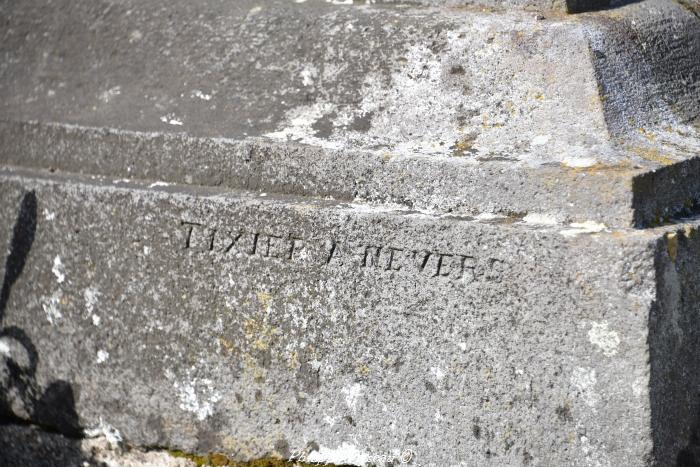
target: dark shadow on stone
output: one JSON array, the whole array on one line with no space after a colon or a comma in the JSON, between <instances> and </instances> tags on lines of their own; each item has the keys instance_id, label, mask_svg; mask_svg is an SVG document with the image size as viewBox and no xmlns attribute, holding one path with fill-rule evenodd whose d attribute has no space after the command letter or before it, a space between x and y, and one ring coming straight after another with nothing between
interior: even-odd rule
<instances>
[{"instance_id":1,"label":"dark shadow on stone","mask_svg":"<svg viewBox=\"0 0 700 467\"><path fill-rule=\"evenodd\" d=\"M0 423L0 465L5 466L58 467L83 467L85 460L81 452L77 447L76 440L56 433L51 433L29 424L6 423Z\"/></svg>"},{"instance_id":2,"label":"dark shadow on stone","mask_svg":"<svg viewBox=\"0 0 700 467\"><path fill-rule=\"evenodd\" d=\"M21 274L35 237L37 214L37 204L35 192L29 192L23 196L20 206L17 219L14 226L13 233L8 256L6 260L4 276L2 286L0 290L0 322L2 322L9 298L10 292L12 287Z\"/></svg>"},{"instance_id":3,"label":"dark shadow on stone","mask_svg":"<svg viewBox=\"0 0 700 467\"><path fill-rule=\"evenodd\" d=\"M655 465L686 467L700 465L700 232L695 230L690 232L679 231L672 235L663 237L657 242L655 256L656 286L656 298L650 313L648 341L650 364L649 390L653 447L653 456L649 461Z\"/></svg>"},{"instance_id":4,"label":"dark shadow on stone","mask_svg":"<svg viewBox=\"0 0 700 467\"><path fill-rule=\"evenodd\" d=\"M0 374L4 373L5 387L0 388L0 465L82 465L83 460L80 448L80 438L83 433L75 407L74 393L70 383L59 379L51 382L45 390L38 383L36 373L40 357L29 335L22 329L16 326L0 327L0 338L14 349L22 349L27 361L18 361L11 356L0 356ZM23 271L35 238L37 223L37 202L35 192L26 192L21 200L5 265L5 271L0 292L0 325L5 319L12 289ZM14 411L21 407L29 419L25 420Z\"/></svg>"},{"instance_id":5,"label":"dark shadow on stone","mask_svg":"<svg viewBox=\"0 0 700 467\"><path fill-rule=\"evenodd\" d=\"M695 422L689 442L679 453L677 457L676 467L696 467L700 466L700 416Z\"/></svg>"},{"instance_id":6,"label":"dark shadow on stone","mask_svg":"<svg viewBox=\"0 0 700 467\"><path fill-rule=\"evenodd\" d=\"M700 214L700 166L700 159L694 158L670 165L662 167L652 171L637 175L633 178L632 185L633 196L632 205L634 213L633 223L636 228L654 227L665 224L673 220L696 216Z\"/></svg>"},{"instance_id":7,"label":"dark shadow on stone","mask_svg":"<svg viewBox=\"0 0 700 467\"><path fill-rule=\"evenodd\" d=\"M72 387L68 382L61 380L56 380L49 385L35 404L33 417L34 421L40 425L72 437L80 437L82 434L82 429L79 423L79 419L75 409L75 401Z\"/></svg>"},{"instance_id":8,"label":"dark shadow on stone","mask_svg":"<svg viewBox=\"0 0 700 467\"><path fill-rule=\"evenodd\" d=\"M601 10L618 7L633 3L636 3L642 0L566 0L567 11L570 13L578 13Z\"/></svg>"}]
</instances>

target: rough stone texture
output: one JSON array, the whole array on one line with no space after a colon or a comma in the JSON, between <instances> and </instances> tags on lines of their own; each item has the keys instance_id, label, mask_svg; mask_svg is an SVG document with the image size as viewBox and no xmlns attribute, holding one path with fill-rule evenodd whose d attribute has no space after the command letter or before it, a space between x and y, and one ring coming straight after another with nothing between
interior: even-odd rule
<instances>
[{"instance_id":1,"label":"rough stone texture","mask_svg":"<svg viewBox=\"0 0 700 467\"><path fill-rule=\"evenodd\" d=\"M45 174L7 171L2 175L2 219L21 219L0 234L11 255L23 254L22 278L12 284L3 319L3 344L24 385L3 372L8 406L19 416L36 416L37 395L60 385L64 412L55 419L76 417L81 428L106 423L135 445L158 445L199 452L222 451L243 459L290 453L317 445L316 459L359 464L370 456L412 448L418 465L571 465L616 465L652 462L667 466L689 442L698 410L697 338L690 323L697 312L697 270L696 227L691 223L669 243L658 239L666 230L587 232L584 227L536 226L507 219L488 222L316 200L257 196L207 188L161 187Z\"/></svg>"},{"instance_id":2,"label":"rough stone texture","mask_svg":"<svg viewBox=\"0 0 700 467\"><path fill-rule=\"evenodd\" d=\"M462 215L475 215L484 212L523 216L544 211L551 218L566 221L598 220L613 225L621 219L631 222L632 193L628 190L633 181L628 169L612 167L597 167L587 170L544 166L536 169L506 167L496 164L485 164L477 168L461 160L343 151L326 151L312 147L286 143L241 142L156 133L142 133L68 126L28 123L24 124L0 124L0 159L11 165L45 167L78 173L108 175L118 178L247 189L259 192L311 195L349 201L390 203L421 211ZM659 184L657 174L648 175L650 190L640 184L635 197L636 214L656 216L679 195L681 187L689 186L684 199L694 199L693 184L681 184L685 179L696 180L693 171L674 171ZM658 193L667 193L666 199L659 197ZM474 206L484 210L475 212Z\"/></svg>"},{"instance_id":3,"label":"rough stone texture","mask_svg":"<svg viewBox=\"0 0 700 467\"><path fill-rule=\"evenodd\" d=\"M697 173L674 170L670 182L656 182L654 193L633 190L638 177L655 179L657 169L680 164L698 153L700 23L692 6L668 0L651 0L581 15L537 14L523 10L489 11L471 8L442 8L399 5L337 5L322 1L224 2L79 2L34 0L1 4L0 116L6 133L0 161L34 160L40 166L68 170L96 164L91 138L106 126L116 135L109 141L138 155L138 164L159 164L158 179L183 183L177 171L198 178L213 170L236 188L245 188L246 157L220 162L219 146L255 148L275 162L254 176L274 191L326 195L328 185L345 194L417 208L467 214L491 211L507 214L542 211L562 221L598 221L612 226L653 224L698 202ZM70 157L53 158L80 133L85 146ZM367 166L382 190L355 174ZM172 155L189 160L187 169L170 163ZM186 145L172 133L198 138ZM456 172L464 183L440 180ZM121 168L142 172L118 157ZM123 170L103 174L124 178ZM45 137L27 144L39 132ZM297 162L298 171L284 172ZM692 187L679 194L677 186Z\"/></svg>"},{"instance_id":4,"label":"rough stone texture","mask_svg":"<svg viewBox=\"0 0 700 467\"><path fill-rule=\"evenodd\" d=\"M700 221L692 217L699 203L700 25L696 1L647 0L602 10L592 2L566 2L568 10L597 10L569 16L561 2L429 2L425 5L240 0L235 2L26 0L0 2L0 252L0 415L14 422L0 431L0 443L31 439L40 454L65 447L65 462L85 458L84 435L125 440L129 445L225 454L239 461L272 456L357 465L407 458L416 466L500 465L694 465L700 462L700 343L699 328ZM31 453L24 443L12 453L12 460Z\"/></svg>"},{"instance_id":5,"label":"rough stone texture","mask_svg":"<svg viewBox=\"0 0 700 467\"><path fill-rule=\"evenodd\" d=\"M55 433L45 432L35 427L9 424L0 424L0 462L4 465L9 465L43 467L53 467L59 465L70 467L82 466L84 455L80 448L80 441Z\"/></svg>"},{"instance_id":6,"label":"rough stone texture","mask_svg":"<svg viewBox=\"0 0 700 467\"><path fill-rule=\"evenodd\" d=\"M546 12L554 10L565 11L571 13L596 10L602 9L613 6L619 6L626 3L631 3L628 1L594 0L416 0L412 1L394 0L350 0L346 1L340 0L334 3L341 4L378 4L387 3L410 4L410 3L436 6L459 7L472 7L481 8L487 11L494 11L512 9L520 9Z\"/></svg>"}]
</instances>

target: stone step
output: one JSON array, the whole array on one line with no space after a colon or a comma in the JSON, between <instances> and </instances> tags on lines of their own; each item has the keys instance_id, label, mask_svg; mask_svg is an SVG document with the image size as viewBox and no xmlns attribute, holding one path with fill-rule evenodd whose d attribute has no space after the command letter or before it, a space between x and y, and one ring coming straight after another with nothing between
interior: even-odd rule
<instances>
[{"instance_id":1,"label":"stone step","mask_svg":"<svg viewBox=\"0 0 700 467\"><path fill-rule=\"evenodd\" d=\"M389 4L345 5L320 1L222 2L207 0L195 6L184 0L100 4L34 0L3 6L0 76L1 163L20 165L29 159L48 169L52 161L69 172L98 170L100 174L122 177L125 170L155 169L145 177L183 182L186 177L241 188L358 198L467 215L488 211L503 214L547 214L562 222L596 221L613 227L656 225L671 217L695 212L700 196L697 156L699 150L700 22L691 1L651 0L627 4L614 9L571 15L543 8L558 2L523 1L503 10L504 2L488 1L464 7ZM521 9L525 3L540 7L540 13Z\"/></svg>"},{"instance_id":2,"label":"stone step","mask_svg":"<svg viewBox=\"0 0 700 467\"><path fill-rule=\"evenodd\" d=\"M472 220L384 207L289 196L271 196L213 188L158 184L9 168L0 173L0 217L6 220L0 241L9 250L4 269L1 340L4 357L16 362L15 379L3 372L6 401L16 415L59 429L93 429L105 425L136 446L162 446L197 453L222 452L242 460L274 455L357 465L410 450L416 465L639 465L652 459L665 466L688 446L698 406L697 327L692 324L697 310L698 222L662 228L604 230L599 226L539 225L518 219Z\"/></svg>"}]
</instances>

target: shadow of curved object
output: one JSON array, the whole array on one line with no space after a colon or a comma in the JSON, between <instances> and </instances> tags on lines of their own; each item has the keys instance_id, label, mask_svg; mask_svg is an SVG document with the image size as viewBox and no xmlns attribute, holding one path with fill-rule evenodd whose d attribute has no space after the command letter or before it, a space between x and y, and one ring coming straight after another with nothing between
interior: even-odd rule
<instances>
[{"instance_id":1,"label":"shadow of curved object","mask_svg":"<svg viewBox=\"0 0 700 467\"><path fill-rule=\"evenodd\" d=\"M82 465L82 458L79 439L83 434L75 407L74 393L71 384L63 380L54 380L44 390L39 384L36 377L40 356L29 335L22 329L16 326L0 327L0 339L13 349L21 349L27 357L27 362L18 362L10 355L0 356L0 370L6 374L6 387L0 388L0 465L55 465L57 459L70 460L67 465ZM0 294L0 325L4 321L12 289L21 275L34 242L37 225L37 201L35 191L29 191L22 197L13 231ZM62 440L52 444L55 452L48 452L44 449L34 449L26 444L36 443L38 448L44 442L38 440L47 436ZM17 415L14 409L20 405L28 416L26 420Z\"/></svg>"},{"instance_id":2,"label":"shadow of curved object","mask_svg":"<svg viewBox=\"0 0 700 467\"><path fill-rule=\"evenodd\" d=\"M17 219L15 223L8 257L6 258L5 271L2 286L0 290L0 323L2 322L9 298L11 289L23 271L26 260L33 244L36 230L37 210L36 194L32 191L24 195L21 201Z\"/></svg>"}]
</instances>

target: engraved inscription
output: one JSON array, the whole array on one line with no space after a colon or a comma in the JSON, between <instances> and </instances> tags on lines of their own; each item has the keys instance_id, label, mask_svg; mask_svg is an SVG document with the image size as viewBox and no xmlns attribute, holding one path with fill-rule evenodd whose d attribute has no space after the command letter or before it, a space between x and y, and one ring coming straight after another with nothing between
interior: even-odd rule
<instances>
[{"instance_id":1,"label":"engraved inscription","mask_svg":"<svg viewBox=\"0 0 700 467\"><path fill-rule=\"evenodd\" d=\"M427 248L423 249L412 249L389 245L345 243L332 239L324 241L312 241L291 233L215 228L199 222L182 220L180 224L181 230L181 248L195 254L206 253L219 255L225 258L240 256L287 262L310 262L326 268L348 267L369 273L411 274L430 279L442 279L469 283L477 281L499 282L507 269L506 261L499 258L470 255Z\"/></svg>"}]
</instances>

